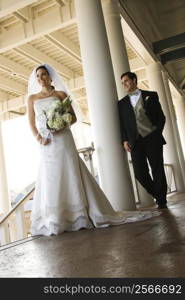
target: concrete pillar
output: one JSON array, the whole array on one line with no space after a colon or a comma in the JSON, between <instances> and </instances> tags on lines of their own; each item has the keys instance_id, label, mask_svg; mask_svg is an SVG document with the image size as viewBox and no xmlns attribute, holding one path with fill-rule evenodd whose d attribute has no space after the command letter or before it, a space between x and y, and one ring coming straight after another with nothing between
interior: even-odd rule
<instances>
[{"instance_id":1,"label":"concrete pillar","mask_svg":"<svg viewBox=\"0 0 185 300\"><path fill-rule=\"evenodd\" d=\"M169 85L169 81L168 76L166 72L162 72L163 79L166 93L169 110L172 123L173 130L175 141L175 143L177 150L182 173L184 182L185 184L185 164L183 152L179 132L177 125L177 121L174 107L171 93Z\"/></svg>"},{"instance_id":2,"label":"concrete pillar","mask_svg":"<svg viewBox=\"0 0 185 300\"><path fill-rule=\"evenodd\" d=\"M85 79L92 130L97 157L100 184L107 197L113 206L115 210L135 210L135 205L134 196L127 159L120 141L120 137L119 120L117 108L117 95L109 48L106 32L101 4L100 0L76 0L75 4L80 43L84 74Z\"/></svg>"},{"instance_id":3,"label":"concrete pillar","mask_svg":"<svg viewBox=\"0 0 185 300\"><path fill-rule=\"evenodd\" d=\"M153 63L149 65L148 65L146 69L147 73L147 77L149 81L150 89L155 91L158 93L160 102L164 113L166 117L166 122L164 130L164 136L168 144L164 146L164 162L172 165L174 169L174 173L177 190L179 192L184 192L185 188L179 160L177 150L175 143L175 138L174 136L172 122L168 105L166 92L162 75L160 63Z\"/></svg>"},{"instance_id":4,"label":"concrete pillar","mask_svg":"<svg viewBox=\"0 0 185 300\"><path fill-rule=\"evenodd\" d=\"M3 142L2 135L1 120L0 123L0 214L2 214L8 211L9 211L10 207L10 202L8 192L7 176L6 174L5 161L4 157Z\"/></svg>"},{"instance_id":5,"label":"concrete pillar","mask_svg":"<svg viewBox=\"0 0 185 300\"><path fill-rule=\"evenodd\" d=\"M106 28L109 45L111 56L113 67L117 90L118 95L119 99L123 98L126 95L121 83L120 76L125 72L130 71L129 61L128 59L125 42L121 24L121 19L119 11L118 2L117 0L102 0L102 4L104 17Z\"/></svg>"},{"instance_id":6,"label":"concrete pillar","mask_svg":"<svg viewBox=\"0 0 185 300\"><path fill-rule=\"evenodd\" d=\"M182 147L184 156L185 159L185 97L184 97L180 95L178 96L180 97L176 97L174 103L177 120L177 123L181 140Z\"/></svg>"}]
</instances>

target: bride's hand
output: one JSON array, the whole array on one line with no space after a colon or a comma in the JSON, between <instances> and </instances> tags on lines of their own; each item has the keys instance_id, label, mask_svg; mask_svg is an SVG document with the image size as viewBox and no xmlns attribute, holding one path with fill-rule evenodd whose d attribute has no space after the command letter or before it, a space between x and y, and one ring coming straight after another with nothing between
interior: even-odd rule
<instances>
[{"instance_id":1,"label":"bride's hand","mask_svg":"<svg viewBox=\"0 0 185 300\"><path fill-rule=\"evenodd\" d=\"M51 139L46 138L42 138L40 143L43 145L48 145L51 141Z\"/></svg>"},{"instance_id":2,"label":"bride's hand","mask_svg":"<svg viewBox=\"0 0 185 300\"><path fill-rule=\"evenodd\" d=\"M46 145L50 143L52 141L50 139L42 137L40 134L37 134L36 138L39 143L43 145Z\"/></svg>"}]
</instances>

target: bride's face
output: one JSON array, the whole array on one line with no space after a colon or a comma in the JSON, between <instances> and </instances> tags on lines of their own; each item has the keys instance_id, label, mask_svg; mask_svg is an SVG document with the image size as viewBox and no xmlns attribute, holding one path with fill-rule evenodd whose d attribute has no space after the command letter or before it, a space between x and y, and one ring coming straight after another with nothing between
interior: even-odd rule
<instances>
[{"instance_id":1,"label":"bride's face","mask_svg":"<svg viewBox=\"0 0 185 300\"><path fill-rule=\"evenodd\" d=\"M38 68L36 75L37 73L37 78L38 82L42 87L47 86L51 86L51 78L49 74L45 68L40 68L39 70Z\"/></svg>"}]
</instances>

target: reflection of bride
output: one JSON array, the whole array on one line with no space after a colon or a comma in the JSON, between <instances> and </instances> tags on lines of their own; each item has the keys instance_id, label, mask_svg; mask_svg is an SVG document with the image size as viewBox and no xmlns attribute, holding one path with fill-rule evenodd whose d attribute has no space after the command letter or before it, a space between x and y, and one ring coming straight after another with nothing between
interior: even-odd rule
<instances>
[{"instance_id":1,"label":"reflection of bride","mask_svg":"<svg viewBox=\"0 0 185 300\"><path fill-rule=\"evenodd\" d=\"M39 66L33 70L29 80L28 91L29 96L28 101L28 111L30 126L33 133L40 144L40 164L33 202L32 217L32 225L31 229L32 235L47 235L58 234L64 231L75 231L81 228L104 227L142 220L158 215L158 212L141 211L129 212L115 212L108 200L94 178L90 173L82 160L79 156L69 126L56 133L52 133L47 129L45 116L42 110L48 110L53 101L62 100L66 97L67 91L59 76L51 66L45 64ZM73 116L73 124L76 120L73 108L71 106L71 112Z\"/></svg>"}]
</instances>

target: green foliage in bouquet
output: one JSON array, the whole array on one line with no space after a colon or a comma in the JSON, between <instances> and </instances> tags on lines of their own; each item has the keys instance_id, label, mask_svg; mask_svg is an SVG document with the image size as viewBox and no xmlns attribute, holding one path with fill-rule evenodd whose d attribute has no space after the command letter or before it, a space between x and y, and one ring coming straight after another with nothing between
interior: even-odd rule
<instances>
[{"instance_id":1,"label":"green foliage in bouquet","mask_svg":"<svg viewBox=\"0 0 185 300\"><path fill-rule=\"evenodd\" d=\"M68 96L63 100L54 100L53 102L47 111L43 111L46 117L46 125L49 130L54 131L58 131L62 129L67 126L71 125L72 119L72 115L70 111L71 109L71 105L72 99L71 101L70 96Z\"/></svg>"}]
</instances>

